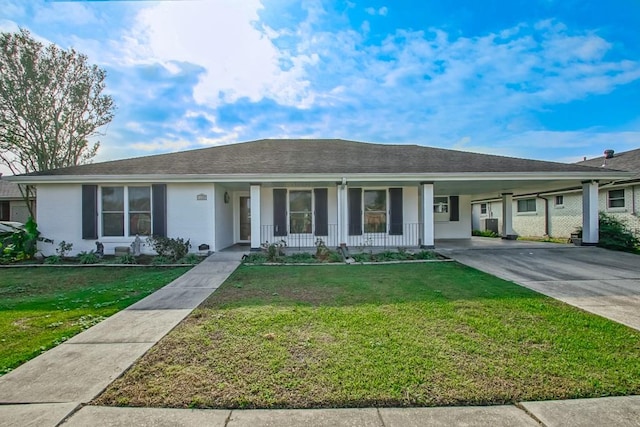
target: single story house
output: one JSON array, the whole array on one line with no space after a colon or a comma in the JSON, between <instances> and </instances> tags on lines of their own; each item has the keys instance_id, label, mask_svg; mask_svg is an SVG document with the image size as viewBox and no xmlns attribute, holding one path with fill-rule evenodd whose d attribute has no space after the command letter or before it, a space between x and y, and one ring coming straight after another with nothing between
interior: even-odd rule
<instances>
[{"instance_id":1,"label":"single story house","mask_svg":"<svg viewBox=\"0 0 640 427\"><path fill-rule=\"evenodd\" d=\"M509 208L514 193L580 186L586 202L583 212L584 243L597 243L598 183L626 179L629 173L587 166L521 159L412 145L375 144L343 140L268 139L180 152L76 166L14 177L16 182L37 186L39 228L46 238L73 243L74 252L92 250L99 239L108 254L117 246L129 245L136 236L155 235L189 239L195 249L204 244L215 252L241 242L258 251L263 243L285 241L288 246L313 247L319 238L328 246L434 247L436 239L471 238L471 203L479 194L498 194ZM511 209L506 209L503 216L504 235L511 235ZM45 255L54 254L55 244L41 247Z\"/></svg>"},{"instance_id":2,"label":"single story house","mask_svg":"<svg viewBox=\"0 0 640 427\"><path fill-rule=\"evenodd\" d=\"M573 187L559 187L551 190L539 188L534 191L526 190L515 193L513 199L513 229L516 234L524 236L538 236L569 237L577 228L582 226L582 188L578 185ZM640 148L616 154L613 150L605 150L603 156L578 162L577 165L594 167L604 170L620 170L629 172L631 176L617 180L600 181L598 199L598 210L611 215L625 223L636 235L640 236ZM490 198L474 198L472 205L473 228L477 230L500 230L502 222L502 199L495 196Z\"/></svg>"},{"instance_id":3,"label":"single story house","mask_svg":"<svg viewBox=\"0 0 640 427\"><path fill-rule=\"evenodd\" d=\"M20 191L18 184L8 181L0 172L0 221L8 221L26 223L29 217L29 209Z\"/></svg>"}]
</instances>

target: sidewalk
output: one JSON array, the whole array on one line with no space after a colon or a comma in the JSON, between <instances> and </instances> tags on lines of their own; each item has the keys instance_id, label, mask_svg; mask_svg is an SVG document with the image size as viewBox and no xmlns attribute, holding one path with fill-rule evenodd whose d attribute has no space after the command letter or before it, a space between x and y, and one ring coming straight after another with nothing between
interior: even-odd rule
<instances>
[{"instance_id":1,"label":"sidewalk","mask_svg":"<svg viewBox=\"0 0 640 427\"><path fill-rule=\"evenodd\" d=\"M89 402L102 391L221 285L239 264L242 253L215 253L171 283L133 305L30 361L0 378L0 426L56 426L67 416L83 404Z\"/></svg>"},{"instance_id":2,"label":"sidewalk","mask_svg":"<svg viewBox=\"0 0 640 427\"><path fill-rule=\"evenodd\" d=\"M516 405L477 407L319 409L299 410L205 410L146 408L128 408L85 406L214 291L239 264L242 252L222 252L213 255L173 282L144 299L0 378L0 426L191 426L251 427L268 426L428 426L603 426L640 427L640 396L520 403Z\"/></svg>"}]
</instances>

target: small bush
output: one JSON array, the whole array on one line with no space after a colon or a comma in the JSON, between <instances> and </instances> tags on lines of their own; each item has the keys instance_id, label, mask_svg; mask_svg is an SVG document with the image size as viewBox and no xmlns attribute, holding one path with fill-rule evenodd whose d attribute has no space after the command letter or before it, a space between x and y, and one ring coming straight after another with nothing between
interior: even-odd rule
<instances>
[{"instance_id":1,"label":"small bush","mask_svg":"<svg viewBox=\"0 0 640 427\"><path fill-rule=\"evenodd\" d=\"M197 255L193 253L189 253L178 261L179 264L196 264L200 262L200 257Z\"/></svg>"},{"instance_id":2,"label":"small bush","mask_svg":"<svg viewBox=\"0 0 640 427\"><path fill-rule=\"evenodd\" d=\"M181 238L174 238L153 236L148 238L147 241L158 255L175 262L185 257L189 252L190 246L191 248L190 240L185 240Z\"/></svg>"},{"instance_id":3,"label":"small bush","mask_svg":"<svg viewBox=\"0 0 640 427\"><path fill-rule=\"evenodd\" d=\"M490 230L472 230L472 235L474 236L487 237L494 237L492 238L499 237L499 235L498 234Z\"/></svg>"},{"instance_id":4,"label":"small bush","mask_svg":"<svg viewBox=\"0 0 640 427\"><path fill-rule=\"evenodd\" d=\"M83 251L78 254L78 259L81 264L93 264L98 263L99 259L96 254L92 251L86 252L88 251Z\"/></svg>"},{"instance_id":5,"label":"small bush","mask_svg":"<svg viewBox=\"0 0 640 427\"><path fill-rule=\"evenodd\" d=\"M60 264L62 263L62 259L61 256L57 255L53 255L44 259L44 263L47 264L51 265Z\"/></svg>"},{"instance_id":6,"label":"small bush","mask_svg":"<svg viewBox=\"0 0 640 427\"><path fill-rule=\"evenodd\" d=\"M160 255L153 258L152 263L154 265L159 265L170 264L171 262L171 260L166 257Z\"/></svg>"},{"instance_id":7,"label":"small bush","mask_svg":"<svg viewBox=\"0 0 640 427\"><path fill-rule=\"evenodd\" d=\"M626 224L614 217L603 212L600 212L599 217L599 241L598 246L614 250L634 252L640 245L640 240L627 228Z\"/></svg>"},{"instance_id":8,"label":"small bush","mask_svg":"<svg viewBox=\"0 0 640 427\"><path fill-rule=\"evenodd\" d=\"M267 262L267 257L265 253L264 253L255 252L244 255L242 261L243 263L258 264L262 264L266 262Z\"/></svg>"},{"instance_id":9,"label":"small bush","mask_svg":"<svg viewBox=\"0 0 640 427\"><path fill-rule=\"evenodd\" d=\"M72 249L73 245L72 243L68 243L64 240L59 243L57 250L56 248L56 253L59 258L65 258Z\"/></svg>"},{"instance_id":10,"label":"small bush","mask_svg":"<svg viewBox=\"0 0 640 427\"><path fill-rule=\"evenodd\" d=\"M117 257L114 262L117 264L137 264L136 258L131 254L124 254L124 255Z\"/></svg>"}]
</instances>

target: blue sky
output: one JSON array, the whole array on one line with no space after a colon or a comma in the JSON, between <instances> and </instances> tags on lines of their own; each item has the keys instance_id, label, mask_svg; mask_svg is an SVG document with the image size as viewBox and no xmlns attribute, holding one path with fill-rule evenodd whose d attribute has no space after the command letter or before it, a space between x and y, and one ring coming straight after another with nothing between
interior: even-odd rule
<instances>
[{"instance_id":1,"label":"blue sky","mask_svg":"<svg viewBox=\"0 0 640 427\"><path fill-rule=\"evenodd\" d=\"M0 31L14 31L23 26L39 39L81 51L108 72L107 89L119 106L114 121L104 129L97 161L174 151L265 138L341 138L372 142L407 143L521 157L571 162L600 155L606 147L621 152L640 147L640 4L637 0L581 1L568 0L442 1L200 0L176 1L48 1L0 0Z\"/></svg>"}]
</instances>

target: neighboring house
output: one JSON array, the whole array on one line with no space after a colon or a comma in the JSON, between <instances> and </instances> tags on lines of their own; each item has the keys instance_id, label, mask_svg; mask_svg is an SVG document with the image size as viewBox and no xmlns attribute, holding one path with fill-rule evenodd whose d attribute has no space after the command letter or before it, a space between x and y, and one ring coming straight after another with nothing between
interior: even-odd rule
<instances>
[{"instance_id":1,"label":"neighboring house","mask_svg":"<svg viewBox=\"0 0 640 427\"><path fill-rule=\"evenodd\" d=\"M329 246L435 247L435 239L471 237L471 200L488 193L502 194L503 200L511 201L511 193L525 189L581 186L592 202L587 204L585 219L585 244L597 243L597 201L592 198L598 182L627 178L630 174L599 168L487 155L410 145L388 145L339 140L261 140L209 148L71 167L15 177L15 181L36 186L40 232L57 242L63 240L73 244L74 251L91 251L98 240L104 244L107 254L117 246L129 245L136 236L157 235L189 239L195 249L204 244L216 251L240 243L249 244L252 250L258 250L263 243L284 240L289 246L312 247L320 238ZM45 255L54 253L55 244L41 247ZM512 234L509 221L504 221L506 235Z\"/></svg>"},{"instance_id":2,"label":"neighboring house","mask_svg":"<svg viewBox=\"0 0 640 427\"><path fill-rule=\"evenodd\" d=\"M536 236L569 237L577 228L582 226L582 186L571 187L559 186L555 189L531 192L527 190L513 195L513 229L516 234L523 236ZM624 222L636 235L640 236L640 149L615 154L612 150L606 150L604 156L575 163L578 165L595 167L604 170L623 170L633 174L627 178L611 180L601 180L599 184L599 211L608 213ZM474 199L472 203L473 228L480 230L499 228L502 223L502 203L499 197L483 199Z\"/></svg>"},{"instance_id":3,"label":"neighboring house","mask_svg":"<svg viewBox=\"0 0 640 427\"><path fill-rule=\"evenodd\" d=\"M23 223L26 223L29 217L29 210L26 203L23 198L18 185L13 182L7 181L7 179L0 174L0 221L11 221Z\"/></svg>"}]
</instances>

